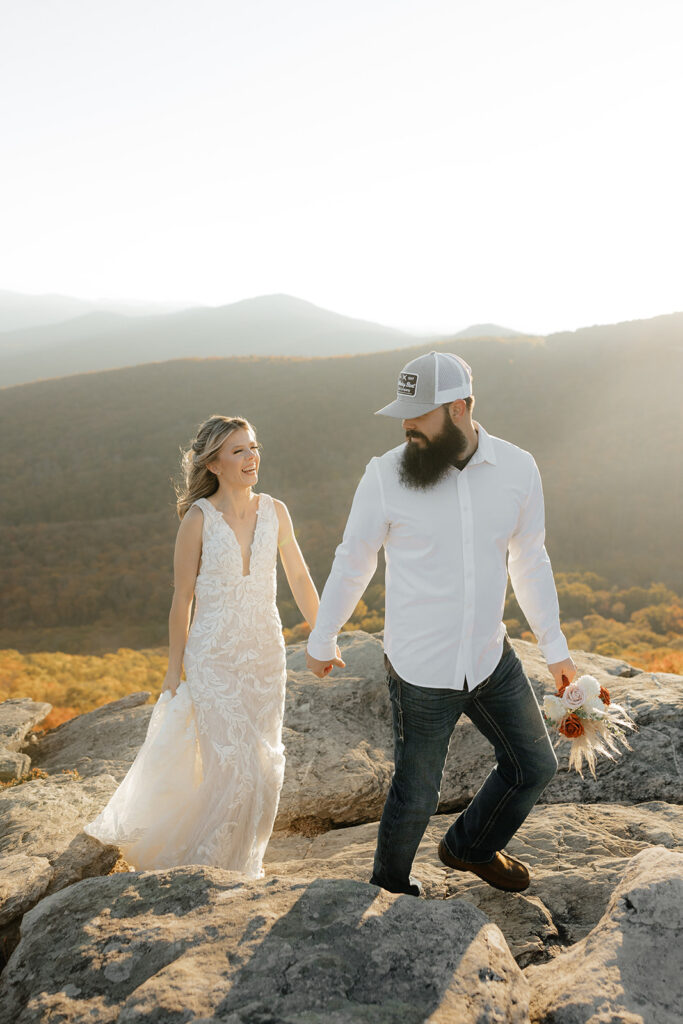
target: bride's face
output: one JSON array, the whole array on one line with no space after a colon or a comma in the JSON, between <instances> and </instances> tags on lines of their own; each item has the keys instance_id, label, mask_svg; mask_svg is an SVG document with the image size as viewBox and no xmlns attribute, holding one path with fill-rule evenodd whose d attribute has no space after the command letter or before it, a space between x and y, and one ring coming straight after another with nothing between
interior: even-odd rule
<instances>
[{"instance_id":1,"label":"bride's face","mask_svg":"<svg viewBox=\"0 0 683 1024\"><path fill-rule=\"evenodd\" d=\"M255 435L251 429L240 428L232 432L226 439L214 460L209 467L217 476L220 484L235 487L253 486L257 483L260 460L260 454Z\"/></svg>"}]
</instances>

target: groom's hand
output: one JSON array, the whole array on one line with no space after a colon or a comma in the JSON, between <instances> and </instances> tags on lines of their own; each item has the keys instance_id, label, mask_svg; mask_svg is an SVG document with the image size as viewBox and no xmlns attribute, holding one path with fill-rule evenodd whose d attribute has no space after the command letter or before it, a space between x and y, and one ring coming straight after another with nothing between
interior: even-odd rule
<instances>
[{"instance_id":1,"label":"groom's hand","mask_svg":"<svg viewBox=\"0 0 683 1024\"><path fill-rule=\"evenodd\" d=\"M557 691L561 689L563 681L563 675L570 684L577 674L577 669L572 659L569 658L557 663L549 664L548 668L555 680Z\"/></svg>"},{"instance_id":2,"label":"groom's hand","mask_svg":"<svg viewBox=\"0 0 683 1024\"><path fill-rule=\"evenodd\" d=\"M307 667L313 674L320 678L326 677L332 670L333 666L345 667L345 662L341 659L341 655L338 645L335 649L336 657L329 661L321 661L312 657L307 650L306 657Z\"/></svg>"}]
</instances>

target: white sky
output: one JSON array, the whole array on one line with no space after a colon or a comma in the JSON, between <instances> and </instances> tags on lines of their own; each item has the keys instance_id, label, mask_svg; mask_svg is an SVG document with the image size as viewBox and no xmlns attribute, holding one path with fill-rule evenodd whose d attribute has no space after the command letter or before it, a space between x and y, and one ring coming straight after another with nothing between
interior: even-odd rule
<instances>
[{"instance_id":1,"label":"white sky","mask_svg":"<svg viewBox=\"0 0 683 1024\"><path fill-rule=\"evenodd\" d=\"M683 3L679 0L134 0L0 0L0 287L19 291L222 304L263 293L286 292L341 312L411 329L457 330L473 322L492 322L537 333L683 310L681 243L683 235Z\"/></svg>"}]
</instances>

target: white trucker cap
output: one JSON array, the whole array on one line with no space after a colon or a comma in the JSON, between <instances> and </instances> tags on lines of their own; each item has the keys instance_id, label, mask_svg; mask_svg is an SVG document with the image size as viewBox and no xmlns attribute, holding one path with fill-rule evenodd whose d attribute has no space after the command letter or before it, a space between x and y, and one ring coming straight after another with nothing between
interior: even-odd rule
<instances>
[{"instance_id":1,"label":"white trucker cap","mask_svg":"<svg viewBox=\"0 0 683 1024\"><path fill-rule=\"evenodd\" d=\"M448 402L469 397L472 393L472 374L470 366L462 359L454 354L433 351L416 358L405 365L398 378L396 400L376 412L376 415L383 415L404 419L421 416Z\"/></svg>"}]
</instances>

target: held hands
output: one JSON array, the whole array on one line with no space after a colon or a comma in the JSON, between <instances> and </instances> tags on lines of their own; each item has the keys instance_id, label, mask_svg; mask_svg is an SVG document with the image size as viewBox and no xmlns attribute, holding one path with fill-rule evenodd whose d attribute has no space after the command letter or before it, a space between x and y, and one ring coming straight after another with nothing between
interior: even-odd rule
<instances>
[{"instance_id":1,"label":"held hands","mask_svg":"<svg viewBox=\"0 0 683 1024\"><path fill-rule=\"evenodd\" d=\"M567 682L571 683L577 674L576 666L570 657L560 662L549 664L548 668L554 678L557 691L560 690L563 684L563 676L566 677Z\"/></svg>"},{"instance_id":2,"label":"held hands","mask_svg":"<svg viewBox=\"0 0 683 1024\"><path fill-rule=\"evenodd\" d=\"M335 658L330 661L321 661L312 657L307 651L306 654L306 660L308 669L319 678L325 678L332 670L333 666L345 667L345 663L341 658L340 648L336 645L335 652Z\"/></svg>"}]
</instances>

